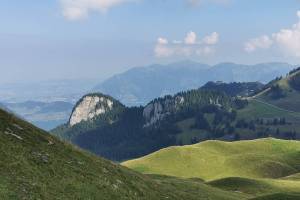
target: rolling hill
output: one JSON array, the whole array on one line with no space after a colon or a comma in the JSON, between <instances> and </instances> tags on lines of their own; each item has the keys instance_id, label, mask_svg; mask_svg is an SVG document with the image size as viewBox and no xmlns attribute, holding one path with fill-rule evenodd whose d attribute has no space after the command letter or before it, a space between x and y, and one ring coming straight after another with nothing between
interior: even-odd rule
<instances>
[{"instance_id":1,"label":"rolling hill","mask_svg":"<svg viewBox=\"0 0 300 200\"><path fill-rule=\"evenodd\" d=\"M276 77L283 76L295 67L285 63L265 63L254 65L246 65L231 63L222 63L212 66L192 61L180 61L182 62L173 63L166 65L155 65L144 67L133 68L121 74L112 77L104 81L95 87L94 91L110 95L124 104L128 106L134 106L145 105L155 98L167 95L173 95L179 92L198 88L210 81L222 81L227 83L234 82L256 82L267 83Z\"/></svg>"},{"instance_id":2,"label":"rolling hill","mask_svg":"<svg viewBox=\"0 0 300 200\"><path fill-rule=\"evenodd\" d=\"M58 140L49 134L18 118L0 109L0 174L1 178L0 183L0 199L47 199L51 200L56 199L87 199L116 200L138 200L169 199L180 200L186 198L193 200L211 199L218 200L232 200L245 199L248 197L243 194L237 194L219 189L199 181L174 178L149 176L140 174L101 158L97 157Z\"/></svg>"},{"instance_id":3,"label":"rolling hill","mask_svg":"<svg viewBox=\"0 0 300 200\"><path fill-rule=\"evenodd\" d=\"M209 141L193 145L180 147L170 147L159 151L142 158L123 163L123 165L144 173L156 174L160 174L185 178L200 178L207 181L223 178L232 177L259 178L279 178L295 174L300 172L300 142L296 141L287 141L272 139L262 139L258 140L235 142Z\"/></svg>"},{"instance_id":4,"label":"rolling hill","mask_svg":"<svg viewBox=\"0 0 300 200\"><path fill-rule=\"evenodd\" d=\"M257 196L251 198L264 199L300 199L300 183L299 179L300 163L300 142L296 141L286 141L269 138L260 140L233 142L209 141L193 145L180 147L170 147L141 158L121 163L125 166L146 174L157 174L188 178L200 178L210 185L225 190Z\"/></svg>"}]
</instances>

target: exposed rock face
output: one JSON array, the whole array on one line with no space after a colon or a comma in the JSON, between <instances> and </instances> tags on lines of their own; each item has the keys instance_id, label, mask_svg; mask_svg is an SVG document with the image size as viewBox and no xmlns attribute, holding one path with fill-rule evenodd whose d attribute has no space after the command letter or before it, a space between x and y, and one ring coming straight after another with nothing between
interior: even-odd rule
<instances>
[{"instance_id":1,"label":"exposed rock face","mask_svg":"<svg viewBox=\"0 0 300 200\"><path fill-rule=\"evenodd\" d=\"M184 97L178 96L174 98L168 98L163 101L161 101L157 100L150 103L144 108L143 115L146 121L145 127L147 127L155 124L161 120L168 115L178 110L180 105L182 105L184 102Z\"/></svg>"},{"instance_id":2,"label":"exposed rock face","mask_svg":"<svg viewBox=\"0 0 300 200\"><path fill-rule=\"evenodd\" d=\"M112 110L114 102L111 100L107 98L94 95L90 96L85 96L76 107L71 115L69 123L71 127L83 121L86 121L91 120L100 115Z\"/></svg>"}]
</instances>

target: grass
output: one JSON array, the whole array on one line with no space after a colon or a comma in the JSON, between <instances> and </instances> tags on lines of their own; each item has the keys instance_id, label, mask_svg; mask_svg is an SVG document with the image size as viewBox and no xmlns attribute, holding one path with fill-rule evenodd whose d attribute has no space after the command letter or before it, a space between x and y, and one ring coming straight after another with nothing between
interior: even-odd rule
<instances>
[{"instance_id":1,"label":"grass","mask_svg":"<svg viewBox=\"0 0 300 200\"><path fill-rule=\"evenodd\" d=\"M206 184L237 194L241 194L245 195L247 199L255 198L267 199L278 198L284 196L288 198L300 197L298 193L300 190L299 172L300 174L300 142L296 141L286 141L269 138L264 139L249 141L231 142L210 141L188 146L178 147L172 147L164 149L142 158L125 162L122 165L147 174L156 174L172 176L184 178L198 178L204 180Z\"/></svg>"},{"instance_id":2,"label":"grass","mask_svg":"<svg viewBox=\"0 0 300 200\"><path fill-rule=\"evenodd\" d=\"M256 97L256 99L273 105L279 108L295 112L300 112L300 93L291 86L289 82L290 78L298 74L299 74L299 70L298 72L292 74L277 81L276 84L284 91L285 95L283 98L273 99L268 96L268 92L262 93ZM300 113L297 114L300 115Z\"/></svg>"},{"instance_id":3,"label":"grass","mask_svg":"<svg viewBox=\"0 0 300 200\"><path fill-rule=\"evenodd\" d=\"M275 194L267 195L251 199L254 200L299 200L300 198L300 194L298 193L293 194L287 193L277 193Z\"/></svg>"},{"instance_id":4,"label":"grass","mask_svg":"<svg viewBox=\"0 0 300 200\"><path fill-rule=\"evenodd\" d=\"M239 110L238 111L237 119L245 119L249 121L252 120L260 119L264 119L266 123L266 121L270 120L271 121L275 118L285 118L287 123L283 125L265 125L267 124L261 125L256 125L256 132L259 130L264 130L268 129L275 133L277 128L278 129L282 132L292 132L296 131L297 137L298 139L300 136L298 130L300 130L300 112L291 112L277 106L261 100L253 99L249 101L249 105L243 109ZM248 136L253 138L253 134L254 134L251 130L247 129L240 129L242 130L238 130L240 134L241 135ZM300 101L299 103L298 107L300 107ZM248 137L243 137L246 138Z\"/></svg>"},{"instance_id":5,"label":"grass","mask_svg":"<svg viewBox=\"0 0 300 200\"><path fill-rule=\"evenodd\" d=\"M245 108L241 110L239 110L238 115L239 118L268 118L281 117L285 117L289 119L295 119L295 117L298 121L300 118L300 113L294 112L295 113L284 110L271 105L265 104L264 102L260 101L258 101L254 99L249 101L249 105Z\"/></svg>"},{"instance_id":6,"label":"grass","mask_svg":"<svg viewBox=\"0 0 300 200\"><path fill-rule=\"evenodd\" d=\"M140 174L121 166L78 149L68 144L62 142L53 137L49 134L1 110L0 111L0 199L29 199L57 200L74 199L80 199L87 200L91 199L108 200L157 200L166 199L179 200L183 199L198 200L206 199L217 200L237 200L247 198L242 194L232 194L232 192L216 188L199 181L186 180L177 178L155 177Z\"/></svg>"},{"instance_id":7,"label":"grass","mask_svg":"<svg viewBox=\"0 0 300 200\"><path fill-rule=\"evenodd\" d=\"M275 178L287 176L296 173L300 171L300 142L294 141L287 141L272 139L262 139L260 140L233 142L233 143L217 141L209 141L193 145L178 147L172 147L164 149L139 159L126 162L122 164L136 170L143 169L143 173L154 174L161 174L186 178L191 178L196 177L208 181L228 177L264 178Z\"/></svg>"}]
</instances>

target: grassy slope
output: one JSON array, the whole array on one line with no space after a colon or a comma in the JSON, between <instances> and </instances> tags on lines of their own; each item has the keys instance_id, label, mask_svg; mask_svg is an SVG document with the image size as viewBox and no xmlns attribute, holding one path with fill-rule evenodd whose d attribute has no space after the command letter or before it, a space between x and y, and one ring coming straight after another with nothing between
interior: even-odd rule
<instances>
[{"instance_id":1,"label":"grassy slope","mask_svg":"<svg viewBox=\"0 0 300 200\"><path fill-rule=\"evenodd\" d=\"M297 130L300 130L300 95L299 91L294 90L289 84L289 79L293 76L300 72L296 72L274 83L278 85L285 91L286 95L285 97L275 100L268 97L269 88L254 97L249 99L249 105L245 108L238 111L238 119L242 119L253 120L260 118L260 119L271 120L275 118L285 118L288 123L284 125L276 125L278 126L269 125L257 126L257 130L262 130L268 128L275 132L277 128L282 132L297 132L296 138L300 140L300 135ZM240 133L251 137L253 132L246 130L240 130Z\"/></svg>"},{"instance_id":2,"label":"grassy slope","mask_svg":"<svg viewBox=\"0 0 300 200\"><path fill-rule=\"evenodd\" d=\"M250 119L254 120L258 118L265 119L283 118L284 117L288 123L284 125L279 125L275 126L269 125L258 126L258 128L262 127L269 128L276 130L278 128L282 131L295 131L300 130L300 112L291 112L271 104L269 104L261 100L251 99L253 100L249 100L249 105L245 108L241 110L238 111L238 119L246 119L250 120ZM298 132L297 131L298 138L300 137Z\"/></svg>"},{"instance_id":3,"label":"grassy slope","mask_svg":"<svg viewBox=\"0 0 300 200\"><path fill-rule=\"evenodd\" d=\"M144 173L157 174L162 174L187 178L197 177L206 180L213 180L228 177L266 178L276 178L286 176L300 172L300 142L294 141L287 141L271 139L264 139L260 140L246 141L232 143L216 141L209 141L193 145L178 147L172 147L164 149L142 158L123 163L124 165Z\"/></svg>"},{"instance_id":4,"label":"grassy slope","mask_svg":"<svg viewBox=\"0 0 300 200\"><path fill-rule=\"evenodd\" d=\"M288 111L300 112L300 95L299 91L296 90L291 87L289 83L290 79L294 76L299 74L300 72L300 71L298 71L294 73L287 76L276 82L276 83L286 94L286 96L282 98L276 99L272 99L267 96L268 92L264 92L257 96L256 95L256 99L269 103L283 109L290 110Z\"/></svg>"},{"instance_id":5,"label":"grassy slope","mask_svg":"<svg viewBox=\"0 0 300 200\"><path fill-rule=\"evenodd\" d=\"M140 159L128 161L122 164L137 171L149 174L163 174L173 176L188 178L196 177L204 180L212 186L233 192L241 194L249 195L248 198L252 198L260 196L263 199L270 199L280 197L298 197L294 199L299 199L300 183L299 179L300 165L300 142L294 141L287 141L272 139L263 139L259 140L236 142L232 143L215 141L210 141L188 146L167 148Z\"/></svg>"},{"instance_id":6,"label":"grassy slope","mask_svg":"<svg viewBox=\"0 0 300 200\"><path fill-rule=\"evenodd\" d=\"M178 179L154 178L137 173L106 160L97 157L77 149L70 145L63 143L46 133L19 119L0 110L0 199L88 199L119 200L126 199L130 200L155 199L182 199L187 196L191 200L196 199L244 199L244 195L227 192L199 182Z\"/></svg>"}]
</instances>

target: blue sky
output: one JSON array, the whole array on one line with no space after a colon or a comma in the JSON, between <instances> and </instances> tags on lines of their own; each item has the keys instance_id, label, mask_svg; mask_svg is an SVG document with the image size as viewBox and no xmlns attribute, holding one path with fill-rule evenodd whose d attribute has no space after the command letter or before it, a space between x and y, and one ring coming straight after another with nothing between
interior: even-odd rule
<instances>
[{"instance_id":1,"label":"blue sky","mask_svg":"<svg viewBox=\"0 0 300 200\"><path fill-rule=\"evenodd\" d=\"M300 0L250 0L188 0L42 0L28 0L24 1L10 0L2 0L0 8L0 53L1 83L5 82L28 81L51 79L97 78L101 79L135 66L140 66L155 63L166 63L186 59L191 59L210 64L222 62L254 63L276 61L289 62L295 64L300 62L300 25L297 13L300 8Z\"/></svg>"}]
</instances>

